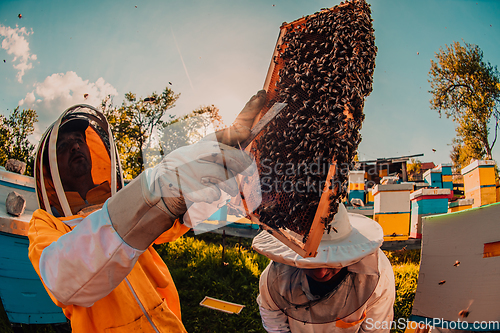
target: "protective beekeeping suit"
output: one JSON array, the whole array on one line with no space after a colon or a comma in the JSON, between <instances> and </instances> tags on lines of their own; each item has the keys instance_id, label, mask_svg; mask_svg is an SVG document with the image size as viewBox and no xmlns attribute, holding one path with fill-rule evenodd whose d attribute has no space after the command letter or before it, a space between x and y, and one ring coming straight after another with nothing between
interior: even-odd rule
<instances>
[{"instance_id":1,"label":"protective beekeeping suit","mask_svg":"<svg viewBox=\"0 0 500 333\"><path fill-rule=\"evenodd\" d=\"M79 105L69 108L46 132L41 141L36 155L35 176L40 209L34 212L29 228L29 257L52 299L71 321L72 332L185 332L181 317L179 297L168 268L151 245L174 240L189 230L193 221L185 218L189 213L189 207L218 201L222 191L232 196L239 191L234 175L246 173L253 161L243 152L220 142L231 144L247 136L254 118L260 110L265 99L265 91L261 91L251 99L237 119L238 124L216 135L226 139L220 141L207 139L172 152L153 168L146 170L128 185L124 187L117 153L107 121L99 111L88 105Z\"/></svg>"},{"instance_id":2,"label":"protective beekeeping suit","mask_svg":"<svg viewBox=\"0 0 500 333\"><path fill-rule=\"evenodd\" d=\"M323 236L316 257L303 258L268 233L264 231L254 238L253 245L254 249L272 260L260 277L260 294L257 299L264 328L269 332L389 332L393 314L393 305L395 297L395 287L393 271L387 258L380 248L383 241L383 231L378 223L361 215L348 213L341 203L338 213Z\"/></svg>"}]
</instances>

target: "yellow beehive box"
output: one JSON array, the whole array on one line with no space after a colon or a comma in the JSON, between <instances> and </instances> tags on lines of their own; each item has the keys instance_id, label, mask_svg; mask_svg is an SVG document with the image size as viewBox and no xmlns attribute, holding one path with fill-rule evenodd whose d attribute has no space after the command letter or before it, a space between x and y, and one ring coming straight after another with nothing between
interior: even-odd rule
<instances>
[{"instance_id":1,"label":"yellow beehive box","mask_svg":"<svg viewBox=\"0 0 500 333\"><path fill-rule=\"evenodd\" d=\"M406 240L409 238L410 220L410 213L379 213L374 215L374 220L381 225L384 233L384 240L389 241L402 240Z\"/></svg>"},{"instance_id":2,"label":"yellow beehive box","mask_svg":"<svg viewBox=\"0 0 500 333\"><path fill-rule=\"evenodd\" d=\"M476 160L461 170L463 176L465 197L467 199L474 199L473 207L477 207L497 202L497 194L495 176L495 162L491 160Z\"/></svg>"},{"instance_id":3,"label":"yellow beehive box","mask_svg":"<svg viewBox=\"0 0 500 333\"><path fill-rule=\"evenodd\" d=\"M451 202L448 205L448 213L460 211L468 209L473 207L473 204L474 200L472 199L458 199L458 200Z\"/></svg>"},{"instance_id":4,"label":"yellow beehive box","mask_svg":"<svg viewBox=\"0 0 500 333\"><path fill-rule=\"evenodd\" d=\"M408 239L410 228L410 193L413 189L413 184L406 183L402 184L389 184L385 185L379 184L372 189L372 193L374 197L374 220L376 221L382 226L384 234L384 240L403 240Z\"/></svg>"}]
</instances>

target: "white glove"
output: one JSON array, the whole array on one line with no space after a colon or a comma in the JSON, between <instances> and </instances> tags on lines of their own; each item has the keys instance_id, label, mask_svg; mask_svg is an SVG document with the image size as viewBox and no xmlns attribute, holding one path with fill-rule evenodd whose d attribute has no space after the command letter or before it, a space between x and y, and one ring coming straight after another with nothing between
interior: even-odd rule
<instances>
[{"instance_id":1,"label":"white glove","mask_svg":"<svg viewBox=\"0 0 500 333\"><path fill-rule=\"evenodd\" d=\"M213 134L208 136L211 140L214 135L218 141L231 146L237 147L239 143L244 142L250 136L251 129L256 117L258 116L266 100L267 95L265 90L261 90L251 97L251 98L246 104L243 109L238 115L232 125L228 128L218 131Z\"/></svg>"},{"instance_id":2,"label":"white glove","mask_svg":"<svg viewBox=\"0 0 500 333\"><path fill-rule=\"evenodd\" d=\"M218 202L221 197L221 190L231 196L236 196L239 192L239 187L235 177L236 174L250 175L253 170L250 166L255 165L249 155L245 152L214 141L207 141L203 140L195 144L180 148L172 152L164 158L160 164L144 171L147 181L149 190L154 197L161 196L166 206L175 218L185 213L192 203L202 202L207 203L214 203L214 211L207 210L207 219L217 208Z\"/></svg>"}]
</instances>

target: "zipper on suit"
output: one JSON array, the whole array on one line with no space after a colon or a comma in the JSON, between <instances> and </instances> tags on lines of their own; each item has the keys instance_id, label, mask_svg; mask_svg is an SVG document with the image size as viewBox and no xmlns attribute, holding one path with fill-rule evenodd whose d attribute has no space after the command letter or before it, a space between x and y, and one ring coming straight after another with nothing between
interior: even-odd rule
<instances>
[{"instance_id":1,"label":"zipper on suit","mask_svg":"<svg viewBox=\"0 0 500 333\"><path fill-rule=\"evenodd\" d=\"M134 297L136 300L145 316L155 331L155 332L160 333L156 326L154 324L152 320L139 299L135 291L131 285L131 284L126 276L125 280Z\"/></svg>"}]
</instances>

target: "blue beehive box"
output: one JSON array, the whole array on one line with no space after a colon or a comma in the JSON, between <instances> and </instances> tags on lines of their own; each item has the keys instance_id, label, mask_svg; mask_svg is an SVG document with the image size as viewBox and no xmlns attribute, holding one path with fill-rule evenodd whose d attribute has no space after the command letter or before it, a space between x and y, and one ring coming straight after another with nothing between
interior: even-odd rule
<instances>
[{"instance_id":1,"label":"blue beehive box","mask_svg":"<svg viewBox=\"0 0 500 333\"><path fill-rule=\"evenodd\" d=\"M442 188L453 190L452 169L452 168L451 164L441 164L434 168L438 170L441 172L441 176Z\"/></svg>"},{"instance_id":2,"label":"blue beehive box","mask_svg":"<svg viewBox=\"0 0 500 333\"><path fill-rule=\"evenodd\" d=\"M54 304L48 295L39 277L35 271L28 257L28 249L29 241L27 237L13 234L0 232L0 247L2 255L0 257L0 294L5 311L10 322L14 323L29 324L37 324L60 323L66 322L66 318L60 308Z\"/></svg>"},{"instance_id":3,"label":"blue beehive box","mask_svg":"<svg viewBox=\"0 0 500 333\"><path fill-rule=\"evenodd\" d=\"M61 309L53 303L28 257L28 251L29 241L27 235L29 221L34 210L38 208L35 190L35 183L34 178L6 171L4 168L0 168L0 297L6 314L10 323L30 324L66 323L66 318ZM5 204L7 196L11 191L15 191L24 197L26 201L26 206L24 214L15 217L7 213Z\"/></svg>"},{"instance_id":4,"label":"blue beehive box","mask_svg":"<svg viewBox=\"0 0 500 333\"><path fill-rule=\"evenodd\" d=\"M441 170L434 168L435 169L430 169L425 172L423 176L425 181L429 184L429 186L438 188L442 188L442 183Z\"/></svg>"},{"instance_id":5,"label":"blue beehive box","mask_svg":"<svg viewBox=\"0 0 500 333\"><path fill-rule=\"evenodd\" d=\"M411 205L411 215L410 238L422 238L422 218L428 216L438 214L447 213L448 209L448 202L452 192L448 189L421 189L414 192L410 195Z\"/></svg>"}]
</instances>

